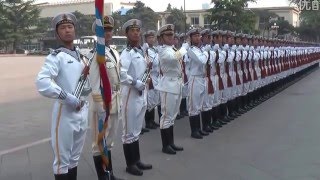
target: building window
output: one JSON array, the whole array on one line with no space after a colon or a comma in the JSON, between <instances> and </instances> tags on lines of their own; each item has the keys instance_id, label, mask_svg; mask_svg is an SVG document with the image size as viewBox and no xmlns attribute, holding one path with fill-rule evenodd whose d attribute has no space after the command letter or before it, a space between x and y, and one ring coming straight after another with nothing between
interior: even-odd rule
<instances>
[{"instance_id":1,"label":"building window","mask_svg":"<svg viewBox=\"0 0 320 180\"><path fill-rule=\"evenodd\" d=\"M208 16L205 16L204 19L204 28L210 28L211 24L210 19Z\"/></svg>"},{"instance_id":2,"label":"building window","mask_svg":"<svg viewBox=\"0 0 320 180\"><path fill-rule=\"evenodd\" d=\"M191 25L195 26L199 26L199 17L191 17Z\"/></svg>"}]
</instances>

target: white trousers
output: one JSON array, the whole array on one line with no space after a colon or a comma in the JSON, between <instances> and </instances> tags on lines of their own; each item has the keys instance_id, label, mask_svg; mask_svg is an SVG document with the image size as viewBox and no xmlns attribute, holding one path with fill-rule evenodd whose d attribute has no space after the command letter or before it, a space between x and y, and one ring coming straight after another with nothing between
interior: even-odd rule
<instances>
[{"instance_id":1,"label":"white trousers","mask_svg":"<svg viewBox=\"0 0 320 180\"><path fill-rule=\"evenodd\" d=\"M165 92L160 92L161 106L161 114L162 114L160 118L160 129L166 129L174 125L174 120L175 122L176 117L179 112L182 96L182 87L180 93L181 94L176 94Z\"/></svg>"},{"instance_id":2,"label":"white trousers","mask_svg":"<svg viewBox=\"0 0 320 180\"><path fill-rule=\"evenodd\" d=\"M64 174L68 173L68 169L78 166L78 164L85 140L87 128L87 123L89 103L87 101L83 106L80 111L75 111L70 107L66 105L61 104L60 102L56 101L53 108L51 130L51 143L54 155L53 168L54 174Z\"/></svg>"},{"instance_id":3,"label":"white trousers","mask_svg":"<svg viewBox=\"0 0 320 180\"><path fill-rule=\"evenodd\" d=\"M123 86L121 90L121 103L122 105L121 116L123 128L122 138L122 142L125 144L130 144L138 140L142 127L144 120L145 114L147 107L147 91L145 90L143 91L141 96L138 90L132 87L127 86Z\"/></svg>"},{"instance_id":4,"label":"white trousers","mask_svg":"<svg viewBox=\"0 0 320 180\"><path fill-rule=\"evenodd\" d=\"M203 105L206 92L207 85L207 81L205 77L190 76L189 89L189 100L188 105L189 103L189 116L192 116L199 115L203 109Z\"/></svg>"},{"instance_id":5,"label":"white trousers","mask_svg":"<svg viewBox=\"0 0 320 180\"><path fill-rule=\"evenodd\" d=\"M147 110L151 110L160 104L160 92L158 90L154 89L150 89L149 91L148 89L147 102Z\"/></svg>"},{"instance_id":6,"label":"white trousers","mask_svg":"<svg viewBox=\"0 0 320 180\"><path fill-rule=\"evenodd\" d=\"M218 76L216 75L212 75L211 78L214 89L214 94L210 96L210 99L211 107L215 107L219 105L220 103L220 91L218 87Z\"/></svg>"}]
</instances>

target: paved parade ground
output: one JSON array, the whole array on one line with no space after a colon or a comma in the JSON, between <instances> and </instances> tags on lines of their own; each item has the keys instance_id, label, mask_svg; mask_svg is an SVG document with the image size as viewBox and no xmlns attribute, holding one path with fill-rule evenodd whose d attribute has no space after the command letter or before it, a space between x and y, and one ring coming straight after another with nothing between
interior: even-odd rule
<instances>
[{"instance_id":1,"label":"paved parade ground","mask_svg":"<svg viewBox=\"0 0 320 180\"><path fill-rule=\"evenodd\" d=\"M143 177L136 177L129 175L125 172L125 163L120 136L120 128L115 147L112 152L115 175L128 180L211 180L320 180L320 141L319 137L320 121L319 117L320 105L320 71L317 70L290 87L213 133L201 140L191 139L189 123L187 118L176 121L175 130L175 143L183 146L185 150L174 155L166 155L161 152L161 141L159 128L143 135L140 140L140 148L142 160L152 164L154 168L149 171L144 171ZM35 77L44 61L44 57L0 57L0 180L54 180L51 166L52 160L52 150L49 142L51 109L53 101L42 97L36 92L34 83ZM91 152L90 130L89 131L79 166L78 175L78 180L95 180L96 178Z\"/></svg>"}]
</instances>

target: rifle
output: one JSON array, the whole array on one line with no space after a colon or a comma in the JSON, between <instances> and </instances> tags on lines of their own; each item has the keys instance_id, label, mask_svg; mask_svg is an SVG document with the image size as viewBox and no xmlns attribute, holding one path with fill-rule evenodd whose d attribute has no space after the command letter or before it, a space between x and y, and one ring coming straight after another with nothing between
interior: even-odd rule
<instances>
[{"instance_id":1,"label":"rifle","mask_svg":"<svg viewBox=\"0 0 320 180\"><path fill-rule=\"evenodd\" d=\"M258 80L257 72L256 71L255 66L255 62L256 61L252 60L252 64L254 76L254 80ZM254 50L252 50L252 55L254 60Z\"/></svg>"},{"instance_id":2,"label":"rifle","mask_svg":"<svg viewBox=\"0 0 320 180\"><path fill-rule=\"evenodd\" d=\"M250 62L248 58L249 58L249 52L248 50L248 54L245 61L246 63L247 70L248 72L247 81L250 82L252 81L251 73L249 68Z\"/></svg>"},{"instance_id":3,"label":"rifle","mask_svg":"<svg viewBox=\"0 0 320 180\"><path fill-rule=\"evenodd\" d=\"M210 78L211 71L210 73L211 69L209 68L211 68L209 63L210 57L210 51L208 51L208 59L206 65L206 72L208 80L208 94L212 94L214 93L214 89L212 83L211 76Z\"/></svg>"},{"instance_id":4,"label":"rifle","mask_svg":"<svg viewBox=\"0 0 320 180\"><path fill-rule=\"evenodd\" d=\"M80 58L86 58L88 61L88 63L85 63L85 66L79 79L75 90L73 94L75 96L79 99L83 91L85 85L88 81L88 79L87 77L89 73L90 65L91 65L94 58L96 52L94 47L90 52L92 55L91 57L87 57L86 55L81 54L77 47L77 49L80 54Z\"/></svg>"},{"instance_id":5,"label":"rifle","mask_svg":"<svg viewBox=\"0 0 320 180\"><path fill-rule=\"evenodd\" d=\"M224 88L223 81L221 75L220 68L220 64L218 62L219 56L219 52L217 49L216 54L217 54L216 59L216 70L218 77L219 86L219 90L223 90Z\"/></svg>"},{"instance_id":6,"label":"rifle","mask_svg":"<svg viewBox=\"0 0 320 180\"><path fill-rule=\"evenodd\" d=\"M239 74L238 69L237 67L238 63L236 60L236 55L237 55L235 50L235 56L233 60L234 62L234 68L236 75L236 85L240 85L241 83Z\"/></svg>"},{"instance_id":7,"label":"rifle","mask_svg":"<svg viewBox=\"0 0 320 180\"><path fill-rule=\"evenodd\" d=\"M244 69L244 61L242 60L243 58L243 49L241 52L241 57L240 61L241 71L243 72L242 77L243 75L243 83L244 85L247 81L246 75Z\"/></svg>"},{"instance_id":8,"label":"rifle","mask_svg":"<svg viewBox=\"0 0 320 180\"><path fill-rule=\"evenodd\" d=\"M231 64L227 61L228 57L228 51L226 51L226 54L225 63L226 61L225 65L225 69L227 76L227 87L232 87L232 80L231 79L229 65Z\"/></svg>"}]
</instances>

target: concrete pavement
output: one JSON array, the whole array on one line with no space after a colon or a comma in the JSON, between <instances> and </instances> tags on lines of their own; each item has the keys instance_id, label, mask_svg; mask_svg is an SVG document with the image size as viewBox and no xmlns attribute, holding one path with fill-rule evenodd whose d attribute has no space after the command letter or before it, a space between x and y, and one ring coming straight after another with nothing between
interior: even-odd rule
<instances>
[{"instance_id":1,"label":"concrete pavement","mask_svg":"<svg viewBox=\"0 0 320 180\"><path fill-rule=\"evenodd\" d=\"M320 142L319 137L320 122L318 114L320 105L320 71L318 70L298 82L230 123L202 140L191 139L189 124L187 118L176 121L175 130L175 143L183 146L185 150L173 156L161 153L161 142L159 130L154 130L141 136L140 145L142 160L153 164L153 170L145 171L143 177L135 177L125 173L125 162L120 137L120 131L114 148L112 152L115 175L130 180L149 180L178 179L191 180L195 179L208 180L313 180L320 179L320 158L318 154L320 150ZM51 101L41 98L28 88L24 92L23 88L14 92L19 98L15 97L11 102L10 96L1 93L8 90L0 91L0 97L8 99L0 104L0 152L6 152L0 156L0 180L48 180L53 179L51 164L52 160L52 152L50 144L46 140L49 136ZM78 175L78 180L94 180L96 177L90 151L90 131L89 131L79 166ZM34 68L25 74L31 74L23 80L26 86L30 86L27 82L32 81L41 64L41 59L28 59ZM44 139L44 141L32 146L20 146ZM18 146L22 147L19 151L8 152ZM24 98L23 93L30 94L31 98ZM8 88L12 85L8 79L12 77L7 77ZM4 84L4 79L0 77L0 83ZM0 57L0 70L2 61Z\"/></svg>"}]
</instances>

